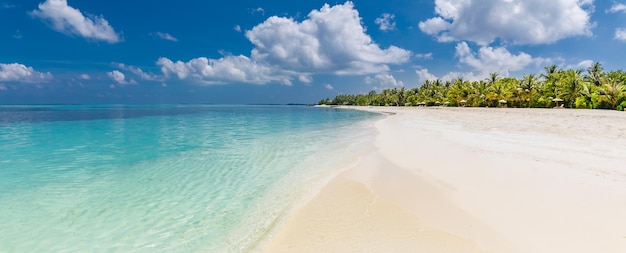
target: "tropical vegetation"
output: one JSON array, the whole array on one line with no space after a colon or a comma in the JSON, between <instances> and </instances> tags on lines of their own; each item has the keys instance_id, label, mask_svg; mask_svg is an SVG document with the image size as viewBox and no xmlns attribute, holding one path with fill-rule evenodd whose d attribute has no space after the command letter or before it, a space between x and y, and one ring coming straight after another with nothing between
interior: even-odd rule
<instances>
[{"instance_id":1,"label":"tropical vegetation","mask_svg":"<svg viewBox=\"0 0 626 253\"><path fill-rule=\"evenodd\" d=\"M503 77L496 73L491 73L487 79L476 81L470 81L460 78L449 81L438 80L426 81L419 87L408 89L404 87L399 88L385 89L379 93L372 91L366 94L353 95L345 94L339 95L332 99L328 98L321 100L318 104L336 105L406 106L452 106L487 107L549 108L556 107L594 109L610 109L623 111L626 107L626 72L619 70L605 72L600 63L596 62L586 70L568 69L560 69L555 65L545 67L545 72L540 74L526 74L522 78L508 77Z\"/></svg>"}]
</instances>

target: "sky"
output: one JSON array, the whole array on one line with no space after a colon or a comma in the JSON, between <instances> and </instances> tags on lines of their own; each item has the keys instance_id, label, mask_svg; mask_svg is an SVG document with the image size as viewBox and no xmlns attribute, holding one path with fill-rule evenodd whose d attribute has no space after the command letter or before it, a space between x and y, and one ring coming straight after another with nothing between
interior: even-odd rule
<instances>
[{"instance_id":1,"label":"sky","mask_svg":"<svg viewBox=\"0 0 626 253\"><path fill-rule=\"evenodd\" d=\"M265 1L238 0L222 1L179 0L175 1L153 0L0 0L0 104L91 104L126 103L131 104L176 103L257 104L311 103L340 94L355 94L401 87L414 88L431 79L453 80L460 77L469 80L481 80L494 71L502 76L521 77L525 74L542 72L545 66L556 65L562 68L585 69L597 60L607 70L625 69L626 49L626 1L562 0L416 0L292 1L283 0Z\"/></svg>"}]
</instances>

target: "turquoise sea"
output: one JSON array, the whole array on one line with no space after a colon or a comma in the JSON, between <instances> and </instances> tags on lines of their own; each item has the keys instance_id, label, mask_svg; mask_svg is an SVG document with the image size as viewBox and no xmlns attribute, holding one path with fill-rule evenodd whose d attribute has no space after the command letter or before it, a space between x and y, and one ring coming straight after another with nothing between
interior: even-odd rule
<instances>
[{"instance_id":1,"label":"turquoise sea","mask_svg":"<svg viewBox=\"0 0 626 253\"><path fill-rule=\"evenodd\" d=\"M0 252L245 252L256 246L290 209L371 148L375 133L373 122L382 116L359 111L293 106L151 105L77 105L73 106L0 106Z\"/></svg>"}]
</instances>

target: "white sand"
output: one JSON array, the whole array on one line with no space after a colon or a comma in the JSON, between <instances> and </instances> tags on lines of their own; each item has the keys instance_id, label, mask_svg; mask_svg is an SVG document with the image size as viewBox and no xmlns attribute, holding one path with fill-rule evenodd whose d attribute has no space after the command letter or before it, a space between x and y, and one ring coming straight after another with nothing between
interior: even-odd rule
<instances>
[{"instance_id":1,"label":"white sand","mask_svg":"<svg viewBox=\"0 0 626 253\"><path fill-rule=\"evenodd\" d=\"M358 107L363 110L393 112L398 113L376 123L379 133L375 143L377 150L363 158L356 166L339 175L308 203L292 212L264 247L265 252L553 252L626 252L626 113L601 110L433 108Z\"/></svg>"}]
</instances>

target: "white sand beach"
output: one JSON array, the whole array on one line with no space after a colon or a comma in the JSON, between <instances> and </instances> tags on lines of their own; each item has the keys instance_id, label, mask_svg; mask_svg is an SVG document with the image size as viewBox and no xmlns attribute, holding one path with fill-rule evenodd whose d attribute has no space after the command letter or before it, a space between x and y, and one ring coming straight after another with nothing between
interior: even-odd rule
<instances>
[{"instance_id":1,"label":"white sand beach","mask_svg":"<svg viewBox=\"0 0 626 253\"><path fill-rule=\"evenodd\" d=\"M266 252L555 252L626 252L626 112L591 110L465 108L423 108L355 107L360 110L397 113L375 123L379 133L375 142L376 150L362 158L357 165L338 175L307 203L293 210L261 248Z\"/></svg>"}]
</instances>

